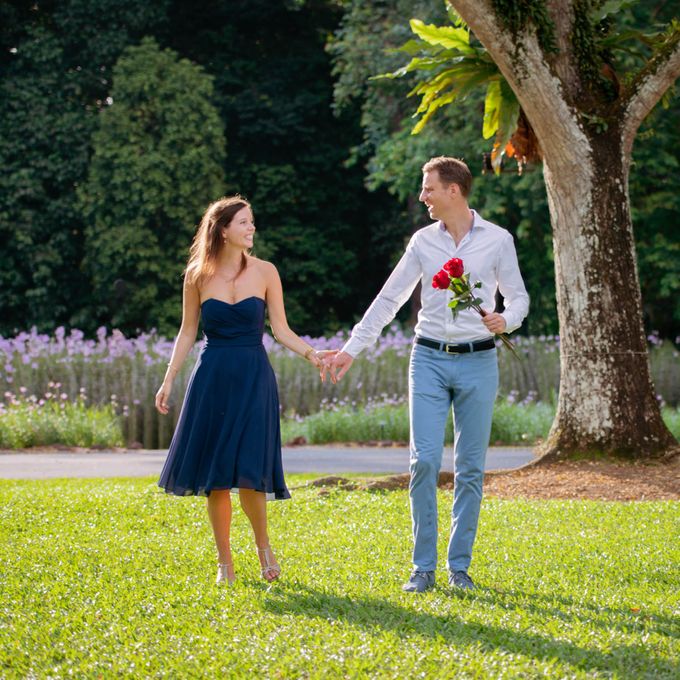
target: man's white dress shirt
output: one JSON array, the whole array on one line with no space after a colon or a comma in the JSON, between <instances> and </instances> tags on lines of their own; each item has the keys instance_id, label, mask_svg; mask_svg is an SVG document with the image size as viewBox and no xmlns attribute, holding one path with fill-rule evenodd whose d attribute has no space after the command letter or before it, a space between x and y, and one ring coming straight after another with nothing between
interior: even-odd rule
<instances>
[{"instance_id":1,"label":"man's white dress shirt","mask_svg":"<svg viewBox=\"0 0 680 680\"><path fill-rule=\"evenodd\" d=\"M482 287L475 290L475 295L483 300L481 307L488 311L494 311L496 288L503 295L505 309L502 314L507 324L506 333L518 329L529 310L529 299L519 269L513 238L508 231L480 217L475 211L471 210L474 225L457 246L453 238L440 221L418 230L412 237L402 257L379 293L358 324L354 327L350 338L342 349L354 358L377 340L385 326L393 320L397 312L410 297L417 283L422 279L421 306L415 332L419 336L450 343L469 342L488 338L492 335L482 322L478 312L471 309L461 311L455 320L447 304L453 297L452 291L432 288L432 278L450 258L457 257L463 261L465 273L470 273L470 284L481 281Z\"/></svg>"}]
</instances>

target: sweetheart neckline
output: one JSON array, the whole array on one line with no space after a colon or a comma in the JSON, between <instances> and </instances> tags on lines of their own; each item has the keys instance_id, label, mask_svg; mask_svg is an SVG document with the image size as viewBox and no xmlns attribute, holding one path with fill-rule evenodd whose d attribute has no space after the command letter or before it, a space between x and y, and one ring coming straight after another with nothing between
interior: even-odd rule
<instances>
[{"instance_id":1,"label":"sweetheart neckline","mask_svg":"<svg viewBox=\"0 0 680 680\"><path fill-rule=\"evenodd\" d=\"M262 301L264 304L265 300L257 295L251 295L238 301L234 303L231 303L227 301L212 297L206 298L201 304L201 306L210 300L213 300L225 304L229 306L236 306L241 303L251 299L256 299Z\"/></svg>"}]
</instances>

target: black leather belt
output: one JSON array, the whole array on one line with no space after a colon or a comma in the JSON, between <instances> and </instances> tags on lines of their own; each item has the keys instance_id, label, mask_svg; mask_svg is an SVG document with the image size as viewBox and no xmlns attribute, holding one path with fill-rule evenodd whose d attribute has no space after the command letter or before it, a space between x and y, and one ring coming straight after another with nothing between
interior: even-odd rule
<instances>
[{"instance_id":1,"label":"black leather belt","mask_svg":"<svg viewBox=\"0 0 680 680\"><path fill-rule=\"evenodd\" d=\"M433 349L437 349L445 352L449 354L459 354L492 349L495 347L495 340L491 338L484 340L466 343L452 344L437 341L421 337L416 337L415 341L416 343Z\"/></svg>"}]
</instances>

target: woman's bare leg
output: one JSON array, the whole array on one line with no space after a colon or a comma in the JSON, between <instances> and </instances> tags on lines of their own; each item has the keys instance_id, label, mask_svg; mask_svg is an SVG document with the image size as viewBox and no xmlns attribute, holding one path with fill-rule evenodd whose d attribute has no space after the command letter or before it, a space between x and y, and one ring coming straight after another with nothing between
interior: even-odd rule
<instances>
[{"instance_id":1,"label":"woman's bare leg","mask_svg":"<svg viewBox=\"0 0 680 680\"><path fill-rule=\"evenodd\" d=\"M207 498L207 509L214 536L218 554L218 563L232 565L232 559L230 545L230 529L232 513L231 494L230 490L213 490ZM227 569L228 579L233 580L234 576L233 565Z\"/></svg>"},{"instance_id":2,"label":"woman's bare leg","mask_svg":"<svg viewBox=\"0 0 680 680\"><path fill-rule=\"evenodd\" d=\"M280 568L269 546L269 539L267 529L266 497L265 493L247 489L240 489L239 494L241 505L251 524L255 536L255 540L258 550L258 554L264 577L268 580L274 580L280 573Z\"/></svg>"}]
</instances>

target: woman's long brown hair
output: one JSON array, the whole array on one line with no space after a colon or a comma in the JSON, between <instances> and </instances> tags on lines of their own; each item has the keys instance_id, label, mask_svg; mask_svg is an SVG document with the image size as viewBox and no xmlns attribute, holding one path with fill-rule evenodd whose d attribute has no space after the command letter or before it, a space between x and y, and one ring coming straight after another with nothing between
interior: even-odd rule
<instances>
[{"instance_id":1,"label":"woman's long brown hair","mask_svg":"<svg viewBox=\"0 0 680 680\"><path fill-rule=\"evenodd\" d=\"M239 195L224 197L212 203L203 215L190 249L190 256L184 273L187 281L191 284L199 286L215 273L219 253L223 245L222 229L228 227L235 215L243 208L250 207L249 203ZM242 254L241 265L235 279L243 272L247 265L246 255Z\"/></svg>"}]
</instances>

